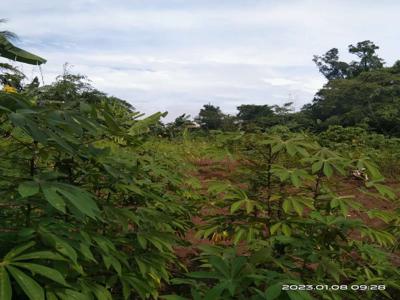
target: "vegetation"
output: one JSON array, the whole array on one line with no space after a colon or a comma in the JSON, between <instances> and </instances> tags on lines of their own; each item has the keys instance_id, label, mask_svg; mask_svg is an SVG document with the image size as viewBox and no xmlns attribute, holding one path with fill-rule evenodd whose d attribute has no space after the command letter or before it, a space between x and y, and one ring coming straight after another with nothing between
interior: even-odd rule
<instances>
[{"instance_id":1,"label":"vegetation","mask_svg":"<svg viewBox=\"0 0 400 300\"><path fill-rule=\"evenodd\" d=\"M158 113L145 117L125 101L105 94L93 88L84 76L72 74L67 70L51 85L39 87L38 82L23 84L24 75L10 66L3 64L1 77L20 85L20 90L0 92L0 193L0 299L62 300L67 299L208 299L397 299L400 294L399 273L400 207L398 201L400 146L398 121L399 73L398 63L387 69L374 51L378 48L369 40L348 48L361 60L348 63L339 61L337 49L333 49L313 60L329 81L317 94L312 104L306 106L299 112L294 112L289 103L282 106L256 105L240 105L236 116L226 115L217 107L207 103L195 119L200 128L185 114L165 126L160 120L166 114Z\"/></svg>"}]
</instances>

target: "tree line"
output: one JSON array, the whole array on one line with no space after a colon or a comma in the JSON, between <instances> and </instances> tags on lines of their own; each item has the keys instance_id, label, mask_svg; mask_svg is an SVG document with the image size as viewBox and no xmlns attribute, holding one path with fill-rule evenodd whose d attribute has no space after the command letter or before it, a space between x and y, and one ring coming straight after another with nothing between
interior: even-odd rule
<instances>
[{"instance_id":1,"label":"tree line","mask_svg":"<svg viewBox=\"0 0 400 300\"><path fill-rule=\"evenodd\" d=\"M203 106L194 120L205 131L213 130L232 131L238 130L253 131L264 131L273 126L280 125L286 126L293 130L308 130L314 132L321 132L334 125L346 127L352 126L361 127L367 130L391 136L400 136L400 130L400 84L400 60L390 66L385 66L384 60L375 53L380 48L371 41L367 40L348 46L348 52L358 58L349 62L341 61L338 48L333 48L322 55L315 55L313 60L322 75L327 79L327 83L318 91L310 103L303 106L299 111L295 111L291 101L282 105L264 105L247 104L238 106L236 115L225 114L221 108L210 103ZM170 123L166 125L167 129L173 130L192 123L189 115L183 114Z\"/></svg>"}]
</instances>

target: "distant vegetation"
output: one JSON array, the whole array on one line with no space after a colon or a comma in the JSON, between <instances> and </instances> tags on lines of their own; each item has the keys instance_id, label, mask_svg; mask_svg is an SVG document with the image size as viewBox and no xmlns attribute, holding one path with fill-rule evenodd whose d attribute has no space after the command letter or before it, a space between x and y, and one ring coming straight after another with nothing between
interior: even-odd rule
<instances>
[{"instance_id":1,"label":"distant vegetation","mask_svg":"<svg viewBox=\"0 0 400 300\"><path fill-rule=\"evenodd\" d=\"M27 85L24 74L10 65L2 64L0 78L6 86L0 97L0 300L159 299L176 300L259 299L398 299L400 295L400 218L399 191L400 141L399 136L400 64L387 68L374 51L379 48L368 40L348 48L358 59L349 63L339 61L337 48L313 59L328 82L316 95L312 102L296 113L289 103L282 106L260 105L240 105L236 116L225 115L218 107L206 103L194 121L184 114L169 124L161 123L162 113L144 117L127 102L107 95L93 88L84 76L72 74L67 70L50 85L40 86L37 79Z\"/></svg>"},{"instance_id":2,"label":"distant vegetation","mask_svg":"<svg viewBox=\"0 0 400 300\"><path fill-rule=\"evenodd\" d=\"M334 48L328 51L323 56L314 56L313 60L321 73L325 76L328 81L317 93L311 103L306 105L296 113L290 101L282 106L274 105L242 105L237 107L238 113L234 116L224 114L219 107L209 104L205 104L195 119L204 130L214 130L231 131L235 130L256 131L264 131L272 126L283 125L295 131L307 130L313 132L320 132L325 130L330 126L341 126L345 127L354 126L363 128L368 131L380 133L390 136L400 136L399 122L400 118L400 60L390 67L385 67L383 59L379 58L375 51L380 48L370 41L365 41L349 46L349 52L358 58L348 63L339 60L338 49Z\"/></svg>"}]
</instances>

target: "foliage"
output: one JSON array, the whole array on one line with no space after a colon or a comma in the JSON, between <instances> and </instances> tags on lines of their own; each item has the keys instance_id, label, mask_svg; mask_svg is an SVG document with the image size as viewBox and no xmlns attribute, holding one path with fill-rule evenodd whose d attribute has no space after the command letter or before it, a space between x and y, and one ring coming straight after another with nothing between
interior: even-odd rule
<instances>
[{"instance_id":1,"label":"foliage","mask_svg":"<svg viewBox=\"0 0 400 300\"><path fill-rule=\"evenodd\" d=\"M352 126L360 126L376 132L388 135L398 135L400 131L398 126L400 114L398 110L400 73L394 68L385 68L362 73L354 78L331 80L316 95L311 105L305 108L310 114L313 119L318 121L317 125L320 131L325 129L331 125Z\"/></svg>"},{"instance_id":2,"label":"foliage","mask_svg":"<svg viewBox=\"0 0 400 300\"><path fill-rule=\"evenodd\" d=\"M125 104L92 92L78 77L65 77L52 86L35 91L26 91L20 94L0 93L1 145L1 172L0 271L0 299L128 299L132 296L144 298L157 297L159 288L170 278L169 265L176 261L172 246L178 242L177 234L185 229L189 221L185 206L185 198L179 188L182 178L175 172L169 172L170 165L158 159L156 155L143 147L149 125L157 121L161 113L139 120L139 114L128 109Z\"/></svg>"},{"instance_id":3,"label":"foliage","mask_svg":"<svg viewBox=\"0 0 400 300\"><path fill-rule=\"evenodd\" d=\"M198 116L194 120L199 123L201 127L202 128L208 130L213 130L220 129L222 125L224 116L219 107L214 106L210 104L207 104L203 106L203 107L200 111Z\"/></svg>"},{"instance_id":4,"label":"foliage","mask_svg":"<svg viewBox=\"0 0 400 300\"><path fill-rule=\"evenodd\" d=\"M359 75L360 73L382 68L384 63L382 59L377 56L375 52L380 48L371 41L365 40L366 41L359 42L355 45L349 45L348 49L350 54L353 54L359 57L360 61L354 61L347 63L339 60L339 52L337 48L332 48L323 55L321 56L314 55L313 61L317 66L320 72L329 80L341 79L354 77Z\"/></svg>"},{"instance_id":5,"label":"foliage","mask_svg":"<svg viewBox=\"0 0 400 300\"><path fill-rule=\"evenodd\" d=\"M380 292L382 297L389 297L397 294L400 287L397 282L399 271L391 261L391 250L397 243L398 233L392 230L392 222L397 223L399 218L398 212L385 212L375 209L373 213L358 200L356 194L346 194L341 191L342 185L354 169L365 169L369 179L360 190L366 192L375 197L393 201L396 197L392 189L384 184L382 174L366 153L355 155L342 155L327 148L321 147L312 137L288 132L280 135L262 134L245 135L242 139L242 153L249 166L240 176L247 183L248 188L244 189L228 183L209 191L216 193L215 206L221 208L229 208L229 214L217 214L207 218L207 224L201 225L198 235L209 238L215 232L227 232L233 243L238 246L245 245L247 254L250 258L259 251L263 251L264 262L260 264L251 264L253 277L249 282L237 284L246 286L242 289L224 282L235 283L236 279L222 279L214 273L201 273L201 278L211 278L220 280L212 284L208 281L209 290L201 286L197 288L200 299L208 299L208 292L218 294L215 299L265 299L256 297L263 295L275 285L274 277L259 277L259 272L269 272L289 276L284 281L315 285L322 282L329 285L371 283L386 285L386 290L374 293L370 292L365 296L374 300ZM284 295L277 291L276 299L304 299L325 297L323 299L358 299L358 291L349 290L314 292L299 296ZM353 217L362 214L379 219L385 224L378 228L372 226L366 220ZM236 256L232 262L226 261L216 271L231 274L229 264L236 264L236 258L244 264L247 259Z\"/></svg>"}]
</instances>

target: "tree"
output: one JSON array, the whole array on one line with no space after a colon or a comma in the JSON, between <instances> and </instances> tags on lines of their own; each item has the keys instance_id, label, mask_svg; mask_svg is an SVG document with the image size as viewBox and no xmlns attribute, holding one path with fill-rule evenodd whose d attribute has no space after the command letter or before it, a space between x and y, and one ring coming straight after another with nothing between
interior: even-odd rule
<instances>
[{"instance_id":1,"label":"tree","mask_svg":"<svg viewBox=\"0 0 400 300\"><path fill-rule=\"evenodd\" d=\"M348 72L349 65L345 62L339 61L339 52L337 48L332 48L323 55L321 56L314 55L313 61L317 66L322 74L329 80L344 78L347 76Z\"/></svg>"},{"instance_id":2,"label":"tree","mask_svg":"<svg viewBox=\"0 0 400 300\"><path fill-rule=\"evenodd\" d=\"M360 61L354 61L347 63L339 60L339 52L337 48L333 48L328 51L322 56L314 55L313 60L319 70L328 80L343 79L349 77L353 77L357 76L362 72L378 69L383 67L384 61L375 54L375 51L380 48L371 41L366 40L361 42L358 42L356 46L352 45L348 46L349 53L356 55L360 58Z\"/></svg>"},{"instance_id":3,"label":"tree","mask_svg":"<svg viewBox=\"0 0 400 300\"><path fill-rule=\"evenodd\" d=\"M399 102L400 90L398 86L400 69L398 61L390 68L384 68L384 61L376 55L376 50L380 48L368 39L353 45L349 45L349 53L356 55L360 61L353 61L349 64L339 61L338 51L335 47L322 56L314 56L314 60L320 71L329 81L314 97L313 103L302 107L302 117L309 117L316 128L322 130L331 125L352 126L361 126L382 133L400 135L400 129L398 125L400 118Z\"/></svg>"},{"instance_id":4,"label":"tree","mask_svg":"<svg viewBox=\"0 0 400 300\"><path fill-rule=\"evenodd\" d=\"M274 111L272 106L266 105L246 105L248 104L237 107L238 111L237 117L242 124L246 129L250 129L251 127L255 127L264 128L273 124L271 121L274 116Z\"/></svg>"},{"instance_id":5,"label":"tree","mask_svg":"<svg viewBox=\"0 0 400 300\"><path fill-rule=\"evenodd\" d=\"M221 129L222 123L223 123L224 115L220 109L219 107L211 105L212 104L207 104L203 106L204 107L200 110L199 114L195 119L195 121L199 123L201 127L202 128L208 130L214 130Z\"/></svg>"},{"instance_id":6,"label":"tree","mask_svg":"<svg viewBox=\"0 0 400 300\"><path fill-rule=\"evenodd\" d=\"M194 125L193 124L193 123L190 119L190 115L188 115L184 113L176 118L175 119L174 121L169 123L165 125L165 130L168 136L172 138L177 137L178 135L183 133L184 129L189 127L188 126Z\"/></svg>"},{"instance_id":7,"label":"tree","mask_svg":"<svg viewBox=\"0 0 400 300\"><path fill-rule=\"evenodd\" d=\"M362 72L378 69L383 67L384 61L375 54L375 51L380 48L375 45L372 41L366 40L361 42L358 42L356 46L353 45L349 45L349 53L357 55L360 59L360 61L354 61L350 63L350 73L354 76L358 75Z\"/></svg>"},{"instance_id":8,"label":"tree","mask_svg":"<svg viewBox=\"0 0 400 300\"><path fill-rule=\"evenodd\" d=\"M391 68L383 68L371 70L362 73L355 77L344 79L330 80L316 95L312 104L304 107L302 112L306 112L312 119L317 121L319 130L324 130L330 125L353 126L361 126L381 133L400 136L400 70L396 65Z\"/></svg>"}]
</instances>

